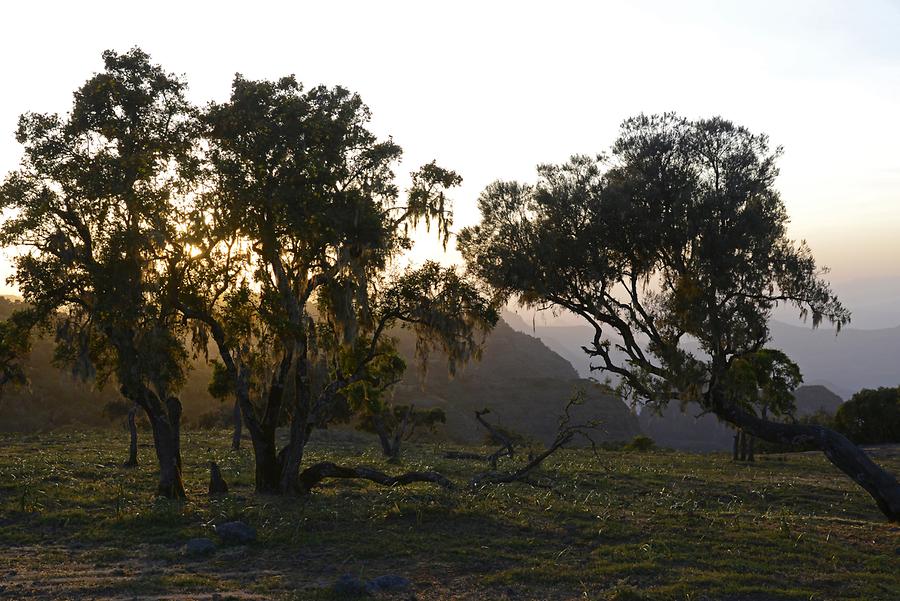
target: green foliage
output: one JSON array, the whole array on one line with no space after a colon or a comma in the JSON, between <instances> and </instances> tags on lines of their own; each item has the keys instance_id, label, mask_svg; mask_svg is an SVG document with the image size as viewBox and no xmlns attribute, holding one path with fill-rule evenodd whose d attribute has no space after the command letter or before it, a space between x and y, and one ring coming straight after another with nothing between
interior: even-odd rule
<instances>
[{"instance_id":1,"label":"green foliage","mask_svg":"<svg viewBox=\"0 0 900 601\"><path fill-rule=\"evenodd\" d=\"M181 312L191 320L196 344L203 349L213 337L221 358L209 390L219 397L235 393L252 433L272 428L274 420L293 420L291 445L303 445L310 429L350 419L352 415L369 416L391 413L384 395L400 378L406 366L386 332L400 323L417 333L420 359L435 347L447 352L451 367L477 356L480 337L497 319L496 308L461 273L432 263L400 269L398 258L412 246L410 227L435 224L445 244L452 218L446 190L461 183L460 176L431 162L412 174L412 185L402 198L393 171L402 151L392 140L380 141L368 128L371 113L358 96L341 87L304 88L293 76L273 81L251 81L237 75L228 102L211 104L202 117L207 148L209 192L197 196L181 239L184 286L179 301Z\"/></svg>"},{"instance_id":2,"label":"green foliage","mask_svg":"<svg viewBox=\"0 0 900 601\"><path fill-rule=\"evenodd\" d=\"M802 382L802 376L799 367L782 352L774 349L763 349L734 359L731 363L726 374L725 388L731 401L742 405L748 410L755 412L758 408L763 412L773 416L781 416L792 415L795 409L793 392Z\"/></svg>"},{"instance_id":3,"label":"green foliage","mask_svg":"<svg viewBox=\"0 0 900 601\"><path fill-rule=\"evenodd\" d=\"M122 383L173 391L183 382L186 354L165 301L167 285L162 276L173 233L180 223L178 196L198 166L194 153L197 129L193 109L185 99L185 82L152 64L142 50L134 49L124 54L104 52L104 68L75 92L72 110L65 116L28 113L20 118L16 137L25 150L20 169L8 175L0 188L0 206L7 216L0 227L0 244L25 248L15 259L14 281L36 317L34 325L56 326L58 360L72 367L74 374L103 383L114 372Z\"/></svg>"},{"instance_id":4,"label":"green foliage","mask_svg":"<svg viewBox=\"0 0 900 601\"><path fill-rule=\"evenodd\" d=\"M583 318L597 330L588 352L597 359L597 368L618 379L621 392L633 399L665 404L673 397L698 400L708 408L724 402L728 383L737 386L731 396L768 403L777 411L788 411L786 393L799 377L785 356L765 349L771 313L778 304L794 305L817 326L824 318L842 326L850 316L833 294L805 244L796 244L787 237L785 207L774 186L780 149L771 149L767 139L720 118L692 121L668 114L627 119L609 157L576 156L563 165L539 165L537 184L497 182L487 187L478 199L483 222L461 232L459 246L471 269L504 297L514 296L524 304L558 306ZM695 340L701 353L687 351L685 340Z\"/></svg>"},{"instance_id":5,"label":"green foliage","mask_svg":"<svg viewBox=\"0 0 900 601\"><path fill-rule=\"evenodd\" d=\"M645 452L653 450L656 448L654 440L647 436L640 435L635 437L623 447L623 450L634 452Z\"/></svg>"},{"instance_id":6,"label":"green foliage","mask_svg":"<svg viewBox=\"0 0 900 601\"><path fill-rule=\"evenodd\" d=\"M31 330L34 319L33 312L21 309L14 312L6 320L0 321L0 395L6 385L21 386L27 384L27 378L22 363L31 348Z\"/></svg>"},{"instance_id":7,"label":"green foliage","mask_svg":"<svg viewBox=\"0 0 900 601\"><path fill-rule=\"evenodd\" d=\"M877 389L863 389L853 395L851 399L841 404L834 418L835 428L857 444L879 444L900 442L900 388L881 387Z\"/></svg>"},{"instance_id":8,"label":"green foliage","mask_svg":"<svg viewBox=\"0 0 900 601\"><path fill-rule=\"evenodd\" d=\"M406 430L404 440L410 440L416 431L436 432L438 425L446 423L446 414L443 409L439 408L416 409L407 405L393 405L382 410L381 416L387 432L394 433L404 421L408 420L409 424ZM358 429L366 432L377 433L372 414L364 414L357 425Z\"/></svg>"}]
</instances>

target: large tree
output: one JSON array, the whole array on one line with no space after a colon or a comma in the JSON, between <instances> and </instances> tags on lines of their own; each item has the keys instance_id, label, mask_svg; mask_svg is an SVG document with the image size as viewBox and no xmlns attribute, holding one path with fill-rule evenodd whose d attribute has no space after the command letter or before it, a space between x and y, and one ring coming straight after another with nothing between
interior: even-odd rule
<instances>
[{"instance_id":1,"label":"large tree","mask_svg":"<svg viewBox=\"0 0 900 601\"><path fill-rule=\"evenodd\" d=\"M183 378L186 357L173 307L165 303L163 274L179 220L181 187L195 169L196 122L194 111L185 99L185 83L150 62L148 55L138 49L122 54L104 52L104 68L75 92L72 110L65 116L29 113L21 116L16 136L25 149L21 167L7 177L0 189L0 207L6 212L0 231L0 243L24 249L16 258L13 280L30 308L34 324L56 331L58 359L82 376L94 378L101 384L114 377L126 398L142 407L151 422L160 471L158 493L172 498L185 496L180 470L179 422L181 407L175 394Z\"/></svg>"},{"instance_id":2,"label":"large tree","mask_svg":"<svg viewBox=\"0 0 900 601\"><path fill-rule=\"evenodd\" d=\"M839 433L817 425L766 421L747 400L748 380L753 391L770 391L773 408L784 409L782 392L772 388L772 369L763 369L775 355L767 350L771 313L780 303L795 307L816 326L825 320L839 327L849 322L849 314L831 291L807 246L788 238L786 209L775 187L779 149L771 149L767 139L720 118L692 121L667 114L627 119L608 157L575 156L567 164L539 166L536 185L500 181L489 186L478 199L483 222L462 232L458 243L471 269L504 296L517 296L522 303L565 309L584 319L596 333L585 349L597 361L596 368L618 379L624 395L658 407L674 399L697 400L705 409L754 436L771 442L814 445L872 496L889 520L900 520L900 487L895 479ZM786 382L792 377L787 371L779 377Z\"/></svg>"},{"instance_id":3,"label":"large tree","mask_svg":"<svg viewBox=\"0 0 900 601\"><path fill-rule=\"evenodd\" d=\"M201 195L185 236L183 268L172 277L190 292L177 294L179 308L194 325L200 347L211 337L220 356L219 381L230 381L253 445L256 464L256 489L263 492L300 493L326 476L344 474L330 466L312 466L300 473L304 450L313 429L331 423L366 405L362 399L387 385L397 371L396 345L387 333L400 324L417 332L421 354L438 344L455 363L478 353L478 333L496 321L495 307L454 270L429 263L418 269L401 269L397 259L412 246L409 230L421 222L436 227L446 242L452 217L445 190L460 183L459 176L432 163L415 172L408 192L401 197L392 171L402 151L392 140L380 141L366 128L370 113L358 96L340 88L314 87L306 91L292 76L276 81L252 81L236 76L229 102L209 106L204 118L209 149L209 191ZM289 426L289 442L278 449L274 431L281 423Z\"/></svg>"}]
</instances>

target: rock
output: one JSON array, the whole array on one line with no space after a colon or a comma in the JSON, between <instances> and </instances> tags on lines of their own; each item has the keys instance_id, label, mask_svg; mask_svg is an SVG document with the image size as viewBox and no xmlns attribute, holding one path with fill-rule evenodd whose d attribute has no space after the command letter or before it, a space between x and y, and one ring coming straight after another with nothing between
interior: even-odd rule
<instances>
[{"instance_id":1,"label":"rock","mask_svg":"<svg viewBox=\"0 0 900 601\"><path fill-rule=\"evenodd\" d=\"M393 592L404 591L410 588L411 582L406 578L396 575L383 575L370 580L368 583L369 588L375 592Z\"/></svg>"},{"instance_id":2,"label":"rock","mask_svg":"<svg viewBox=\"0 0 900 601\"><path fill-rule=\"evenodd\" d=\"M210 538L193 538L186 542L183 548L183 554L187 556L193 556L204 555L212 552L215 548L215 544Z\"/></svg>"},{"instance_id":3,"label":"rock","mask_svg":"<svg viewBox=\"0 0 900 601\"><path fill-rule=\"evenodd\" d=\"M336 581L332 587L332 591L339 595L366 595L371 593L369 585L370 584L351 574L344 574Z\"/></svg>"},{"instance_id":4,"label":"rock","mask_svg":"<svg viewBox=\"0 0 900 601\"><path fill-rule=\"evenodd\" d=\"M248 544L256 541L257 537L256 529L240 521L221 523L215 527L215 531L224 543L229 544Z\"/></svg>"}]
</instances>

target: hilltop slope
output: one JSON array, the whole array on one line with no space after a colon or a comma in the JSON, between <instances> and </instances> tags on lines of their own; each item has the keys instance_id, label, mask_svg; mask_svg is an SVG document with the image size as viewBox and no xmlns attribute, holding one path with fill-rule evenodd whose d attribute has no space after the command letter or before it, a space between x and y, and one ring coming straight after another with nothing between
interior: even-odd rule
<instances>
[{"instance_id":1,"label":"hilltop slope","mask_svg":"<svg viewBox=\"0 0 900 601\"><path fill-rule=\"evenodd\" d=\"M414 403L419 407L438 406L444 408L449 422L438 435L460 442L481 442L485 432L474 419L474 410L491 407L491 420L519 433L544 441L552 440L562 408L576 387L585 389L588 402L572 414L578 420L601 419L604 425L601 440L628 439L639 433L637 419L620 400L603 394L597 384L580 379L571 364L548 348L539 339L517 332L502 321L487 339L482 361L469 363L454 379L448 375L446 355L437 353L430 357L426 373L422 373L414 356L416 344L411 333L404 330L394 331L409 367L405 377L395 392L395 402ZM0 431L32 431L49 430L65 426L105 426L110 424L101 411L105 404L119 397L114 383L99 391L92 384L79 382L53 364L53 344L50 338L39 339L25 363L30 383L27 388L6 390L0 404ZM211 371L206 363L197 360L181 395L186 423L209 411L227 412L229 408L211 397L206 390ZM16 302L0 297L0 320L15 310Z\"/></svg>"}]
</instances>

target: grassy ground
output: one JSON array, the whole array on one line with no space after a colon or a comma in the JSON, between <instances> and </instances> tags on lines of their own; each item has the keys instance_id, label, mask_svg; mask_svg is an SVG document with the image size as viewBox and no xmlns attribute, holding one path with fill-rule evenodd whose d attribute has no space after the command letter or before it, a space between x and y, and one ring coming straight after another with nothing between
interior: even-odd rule
<instances>
[{"instance_id":1,"label":"grassy ground","mask_svg":"<svg viewBox=\"0 0 900 601\"><path fill-rule=\"evenodd\" d=\"M230 453L228 432L186 432L183 444L189 501L181 504L150 498L156 480L151 447L141 447L142 466L134 471L120 468L126 441L120 432L69 432L26 437L0 436L0 597L14 599L335 599L329 587L343 573L367 578L395 573L411 579L417 599L584 599L637 600L900 599L900 527L886 523L866 494L819 456L800 454L760 461L752 465L734 465L723 455L565 451L548 461L541 477L552 490L514 483L470 491L463 483L484 467L476 462L443 460L441 449L426 446L409 449L401 465L384 465L373 444L316 443L309 459L375 465L390 473L414 469L440 469L461 485L447 492L429 485L390 488L354 481L336 481L301 499L282 499L252 494L253 461L249 450ZM260 541L246 547L222 547L201 560L182 556L181 547L189 537L214 536L212 525L231 519L241 519L257 527ZM208 460L218 461L233 492L215 500L205 496ZM900 474L900 451L881 451L878 461Z\"/></svg>"}]
</instances>

